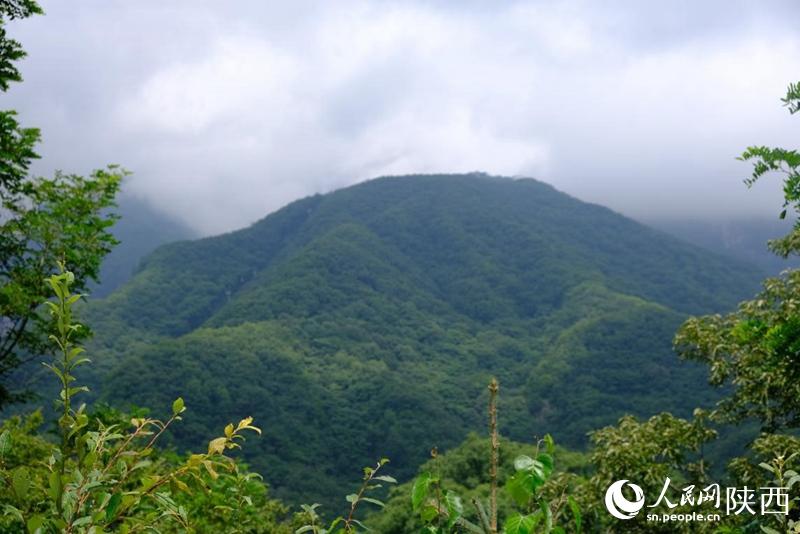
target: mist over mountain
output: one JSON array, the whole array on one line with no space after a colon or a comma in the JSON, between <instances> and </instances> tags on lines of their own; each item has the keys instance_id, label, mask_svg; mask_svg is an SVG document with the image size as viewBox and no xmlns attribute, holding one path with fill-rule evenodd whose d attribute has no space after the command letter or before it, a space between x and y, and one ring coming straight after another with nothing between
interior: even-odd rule
<instances>
[{"instance_id":1,"label":"mist over mountain","mask_svg":"<svg viewBox=\"0 0 800 534\"><path fill-rule=\"evenodd\" d=\"M766 274L773 276L788 268L796 268L800 263L797 258L782 258L770 251L767 245L767 241L786 235L792 229L793 221L762 217L752 217L734 218L721 216L713 219L683 218L663 218L646 221L651 225L684 240L712 251L745 261L762 268Z\"/></svg>"},{"instance_id":2,"label":"mist over mountain","mask_svg":"<svg viewBox=\"0 0 800 534\"><path fill-rule=\"evenodd\" d=\"M93 284L90 288L93 297L104 297L128 280L135 272L141 259L163 244L184 239L197 238L197 233L179 221L155 209L146 201L130 195L123 195L118 203L118 207L113 211L121 217L113 226L112 233L120 243L105 257L101 269L99 283Z\"/></svg>"},{"instance_id":3,"label":"mist over mountain","mask_svg":"<svg viewBox=\"0 0 800 534\"><path fill-rule=\"evenodd\" d=\"M246 456L283 497L322 501L359 475L351 469L388 455L399 478L409 477L434 445L444 449L459 444L469 431L483 428L487 379L497 375L502 385L501 421L517 421L507 437L525 441L549 431L561 444L583 446L587 432L627 414L648 415L665 410L684 415L697 405L709 405L717 396L705 383L705 369L678 361L671 349L672 333L687 315L728 309L757 289L762 273L757 267L691 245L597 205L581 202L539 181L472 174L389 177L298 200L245 229L218 236L162 246L146 258L133 278L107 298L90 304L88 319L98 333L91 351L101 354L96 380L103 396L119 405L134 403L166 408L180 394L192 414L172 434L178 447L204 447L203 439L236 415L253 415L265 434L247 445Z\"/></svg>"}]
</instances>

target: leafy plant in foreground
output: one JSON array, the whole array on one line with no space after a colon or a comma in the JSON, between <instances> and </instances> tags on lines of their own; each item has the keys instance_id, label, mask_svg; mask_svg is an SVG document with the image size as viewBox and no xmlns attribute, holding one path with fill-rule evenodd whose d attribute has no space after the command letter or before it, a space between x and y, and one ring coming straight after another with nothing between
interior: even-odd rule
<instances>
[{"instance_id":1,"label":"leafy plant in foreground","mask_svg":"<svg viewBox=\"0 0 800 534\"><path fill-rule=\"evenodd\" d=\"M369 503L383 508L384 504L381 500L367 495L383 486L378 482L385 482L391 484L396 484L396 480L392 476L378 474L379 470L390 460L383 458L373 467L368 466L363 469L364 473L363 481L357 493L347 495L346 500L351 504L347 516L340 516L331 521L327 527L321 525L322 520L315 510L321 505L317 504L300 506L307 515L310 523L295 530L296 534L302 534L308 532L315 534L337 534L341 533L352 534L369 530L355 515L360 503Z\"/></svg>"},{"instance_id":2,"label":"leafy plant in foreground","mask_svg":"<svg viewBox=\"0 0 800 534\"><path fill-rule=\"evenodd\" d=\"M520 455L514 460L515 473L506 480L504 488L520 509L506 518L502 531L507 534L564 533L568 525L576 532L581 532L582 522L580 509L576 501L563 493L557 499L548 499L541 490L553 473L554 466L553 453L556 445L548 434L537 446L534 456ZM443 486L440 475L430 471L422 473L415 479L411 492L412 509L417 513L425 526L423 531L432 534L446 534L460 532L468 532L476 534L494 534L498 533L497 481L498 457L500 442L497 427L497 398L500 388L494 378L489 386L490 470L490 489L488 503L484 503L478 498L472 498L472 504L477 511L478 523L468 520L465 516L461 496ZM431 453L435 460L438 452L434 449ZM571 521L567 519L567 509L571 515ZM545 451L540 451L541 444L545 446Z\"/></svg>"},{"instance_id":3,"label":"leafy plant in foreground","mask_svg":"<svg viewBox=\"0 0 800 534\"><path fill-rule=\"evenodd\" d=\"M796 470L800 462L800 448L795 444L794 451L777 451L768 463L764 462L760 463L760 467L770 473L772 479L768 483L771 487L784 488L790 493L795 486L800 486L800 475ZM765 519L774 526L761 525L761 530L768 534L779 534L779 532L800 533L800 519L796 517L798 508L800 508L800 495L796 493L787 495L787 514L775 514Z\"/></svg>"},{"instance_id":4,"label":"leafy plant in foreground","mask_svg":"<svg viewBox=\"0 0 800 534\"><path fill-rule=\"evenodd\" d=\"M0 477L13 488L13 498L2 504L3 513L13 521L9 526L14 533L24 529L31 533L98 533L112 530L127 533L178 527L184 531L192 529L192 521L180 499L182 494L212 489L209 480L218 480L223 473L239 476L235 461L225 453L239 447L246 431L260 432L249 417L225 427L223 435L210 441L206 453L194 454L176 464L154 461L156 443L170 426L180 420L186 409L182 397L173 401L170 418L163 420L147 417L135 417L130 420L130 430L119 424L108 424L89 415L85 404L77 404L75 398L88 388L76 384L75 369L90 361L83 354L83 348L75 341L83 326L73 321L72 306L81 298L70 290L75 279L70 271L60 273L46 279L56 298L46 303L56 328L50 339L58 349L58 357L46 365L59 379L61 390L57 403L61 415L58 420L59 445L53 446L42 470L35 461L8 469L0 463ZM7 456L16 447L11 434L6 428L0 435L0 455ZM236 525L232 525L224 531L236 531Z\"/></svg>"},{"instance_id":5,"label":"leafy plant in foreground","mask_svg":"<svg viewBox=\"0 0 800 534\"><path fill-rule=\"evenodd\" d=\"M74 275L74 286L80 291L92 280L98 280L101 261L118 242L109 230L118 217L108 210L115 206L115 199L126 171L114 166L95 171L88 177L58 172L51 178L28 176L32 160L38 158L34 148L40 140L39 129L21 127L14 110L2 110L0 114L0 325L0 407L29 398L30 392L15 388L14 373L27 361L45 354L49 349L47 316L42 311L42 305L51 295L44 279L56 270L58 260L69 264ZM43 12L34 0L3 0L0 4L0 92L7 91L11 83L23 81L15 63L27 55L20 43L8 37L6 27L7 21L26 18Z\"/></svg>"}]
</instances>

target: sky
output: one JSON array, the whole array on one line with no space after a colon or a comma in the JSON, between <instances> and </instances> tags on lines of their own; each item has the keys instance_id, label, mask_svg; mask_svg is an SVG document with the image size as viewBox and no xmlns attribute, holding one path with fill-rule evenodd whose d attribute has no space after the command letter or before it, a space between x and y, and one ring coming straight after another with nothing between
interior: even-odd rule
<instances>
[{"instance_id":1,"label":"sky","mask_svg":"<svg viewBox=\"0 0 800 534\"><path fill-rule=\"evenodd\" d=\"M533 177L581 199L602 204L635 218L777 216L782 199L777 176L748 191L741 181L750 174L748 165L734 159L747 145L799 146L800 118L790 116L779 100L789 82L800 80L800 2L771 0L511 2L338 0L334 2L283 1L141 0L42 1L46 16L11 23L10 32L30 53L20 66L25 80L3 96L0 107L18 109L23 125L40 127L44 136L35 172L47 175L57 169L81 174L114 162L132 171L126 190L205 235L243 227L294 200L388 174L481 171L500 175Z\"/></svg>"}]
</instances>

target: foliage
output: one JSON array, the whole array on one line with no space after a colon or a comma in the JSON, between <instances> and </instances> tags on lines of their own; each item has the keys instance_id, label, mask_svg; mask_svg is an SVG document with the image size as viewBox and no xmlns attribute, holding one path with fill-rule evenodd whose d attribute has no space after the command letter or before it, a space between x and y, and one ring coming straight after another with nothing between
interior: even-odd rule
<instances>
[{"instance_id":1,"label":"foliage","mask_svg":"<svg viewBox=\"0 0 800 534\"><path fill-rule=\"evenodd\" d=\"M193 530L200 533L213 532L260 534L290 534L294 531L287 519L288 508L279 501L269 497L268 488L259 474L246 471L245 466L237 462L232 465L230 470L219 472L215 479L205 472L201 473L205 486L203 490L190 493L180 492L175 497L176 504L185 509ZM176 525L175 532L182 532L182 528Z\"/></svg>"},{"instance_id":2,"label":"foliage","mask_svg":"<svg viewBox=\"0 0 800 534\"><path fill-rule=\"evenodd\" d=\"M738 311L723 316L717 315L692 318L683 325L675 339L676 347L682 357L705 362L709 365L711 383L718 386L730 383L734 386L731 394L719 403L719 415L736 422L755 416L766 431L800 427L800 364L797 358L800 342L800 270L787 271L783 276L766 280L763 291L754 299L740 304Z\"/></svg>"},{"instance_id":3,"label":"foliage","mask_svg":"<svg viewBox=\"0 0 800 534\"><path fill-rule=\"evenodd\" d=\"M43 354L47 347L47 316L41 313L41 306L49 294L43 279L56 270L58 261L67 262L73 270L78 290L83 289L91 278L97 280L101 261L117 242L108 231L116 217L106 210L114 205L114 199L125 172L114 166L94 172L89 178L58 173L52 178L28 178L30 163L37 157L34 148L40 137L38 129L20 127L14 111L1 111L0 119L0 382L0 407L25 397L24 391L12 391L9 376L26 360ZM21 81L21 76L14 63L25 55L20 43L7 37L5 26L8 20L27 17L42 11L32 0L9 0L0 3L0 90L7 91L10 83Z\"/></svg>"},{"instance_id":4,"label":"foliage","mask_svg":"<svg viewBox=\"0 0 800 534\"><path fill-rule=\"evenodd\" d=\"M12 202L16 203L15 197L19 192L32 160L38 157L33 148L40 138L38 129L21 127L16 118L16 111L0 111L0 183L0 200L5 208L6 203ZM6 25L9 20L26 18L42 12L41 8L32 0L4 0L0 5L0 91L7 92L11 83L22 81L21 74L14 63L24 58L26 54L19 42L7 36Z\"/></svg>"},{"instance_id":5,"label":"foliage","mask_svg":"<svg viewBox=\"0 0 800 534\"><path fill-rule=\"evenodd\" d=\"M708 479L708 465L701 454L704 444L716 438L716 432L708 427L707 414L697 409L692 420L677 418L668 413L661 413L641 422L630 416L625 416L615 425L596 430L591 435L592 444L591 461L594 470L588 482L576 491L576 498L586 506L586 519L589 526L596 529L612 528L619 523L609 516L603 505L604 493L613 482L624 479L632 481L641 487L646 495L659 495L667 479L671 480L670 491L676 490L684 481L699 485ZM635 532L673 532L683 527L686 532L693 532L700 527L696 525L653 524L645 521L645 517L639 516L626 522L626 531ZM654 512L663 513L666 507L662 504Z\"/></svg>"},{"instance_id":6,"label":"foliage","mask_svg":"<svg viewBox=\"0 0 800 534\"><path fill-rule=\"evenodd\" d=\"M787 94L782 100L782 101L792 114L797 113L800 109L800 83L790 83L787 89Z\"/></svg>"},{"instance_id":7,"label":"foliage","mask_svg":"<svg viewBox=\"0 0 800 534\"><path fill-rule=\"evenodd\" d=\"M785 488L788 493L788 514L772 514L761 518L760 525L762 531L771 534L778 532L795 533L800 531L800 460L800 437L777 434L763 434L751 445L749 456L737 458L731 461L729 467L738 484L754 487L772 487Z\"/></svg>"},{"instance_id":8,"label":"foliage","mask_svg":"<svg viewBox=\"0 0 800 534\"><path fill-rule=\"evenodd\" d=\"M554 464L552 454L555 448L551 437L545 436L546 452L536 451L535 456L519 455L514 460L514 473L506 479L504 488L519 510L509 513L501 520L503 533L511 534L554 533L563 532L568 524L574 532L581 532L582 517L576 501L563 493L553 500L546 498L544 489L553 474ZM415 479L411 491L411 507L425 526L421 531L433 534L442 534L458 532L471 532L477 534L489 534L498 532L498 516L492 513L491 496L487 506L484 501L475 497L471 500L478 520L472 521L465 516L461 495L443 486L440 476L426 470Z\"/></svg>"},{"instance_id":9,"label":"foliage","mask_svg":"<svg viewBox=\"0 0 800 534\"><path fill-rule=\"evenodd\" d=\"M427 472L439 487L460 498L463 504L461 518L477 525L481 520L473 503L476 499L486 511L490 508L484 504L489 502L491 482L490 475L490 440L472 433L458 446L442 453L437 452L434 456L418 468L417 481ZM409 495L413 495L414 479L391 490L385 509L381 513L370 516L367 521L368 526L383 534L402 534L408 532L419 532L423 525L419 514L413 510ZM540 489L541 495L550 502L558 501L566 491L573 491L585 478L589 458L583 454L556 447L550 455L559 460L550 476ZM534 458L542 452L536 445L517 442L500 437L497 485L504 488L516 471L514 463L516 458L524 456ZM498 517L501 524L509 517L520 510L509 491L498 491Z\"/></svg>"},{"instance_id":10,"label":"foliage","mask_svg":"<svg viewBox=\"0 0 800 534\"><path fill-rule=\"evenodd\" d=\"M790 208L796 215L800 215L800 152L794 149L774 148L763 146L751 146L746 149L739 159L753 162L753 174L744 182L749 186L753 185L768 173L777 172L784 175L783 182L784 204L780 215L781 219L785 218ZM796 219L793 231L781 238L769 242L771 250L784 257L800 253L800 219ZM800 110L800 83L789 84L786 95L782 100L792 114Z\"/></svg>"},{"instance_id":11,"label":"foliage","mask_svg":"<svg viewBox=\"0 0 800 534\"><path fill-rule=\"evenodd\" d=\"M388 463L389 459L383 458L373 467L364 467L362 483L357 493L347 494L346 499L350 506L347 516L339 516L332 520L326 528L319 524L322 520L317 513L318 504L300 506L308 517L309 522L296 530L294 534L302 534L308 532L315 534L354 534L360 532L365 532L369 530L363 522L356 518L356 512L362 503L372 504L381 508L385 506L383 502L371 495L383 487L381 483L396 484L397 480L390 476L378 474L381 468Z\"/></svg>"},{"instance_id":12,"label":"foliage","mask_svg":"<svg viewBox=\"0 0 800 534\"><path fill-rule=\"evenodd\" d=\"M576 532L581 532L582 519L578 503L568 494L571 478L564 473L555 474L553 457L556 446L548 434L533 447L500 439L497 423L499 385L495 378L489 384L489 440L482 440L473 434L464 444L440 457L436 448L431 451L432 460L422 466L416 479L392 492L385 512L370 520L370 525L380 532L391 534L414 531L435 534L470 532L476 534L491 534L500 531L517 534L540 532L565 532L568 525ZM506 491L497 492L501 484Z\"/></svg>"},{"instance_id":13,"label":"foliage","mask_svg":"<svg viewBox=\"0 0 800 534\"><path fill-rule=\"evenodd\" d=\"M108 423L108 413L91 418L85 404L78 405L74 399L88 389L77 384L76 368L89 362L77 340L83 327L72 319L73 307L81 295L72 294L73 274L67 271L46 279L57 299L46 303L56 326L51 338L59 354L47 367L57 376L61 389L57 402L61 415L58 421L59 445L53 446L31 434L41 417L35 415L24 423L18 418L5 423L0 438L0 476L12 490L3 494L3 510L9 531L91 533L113 530L121 532L151 531L157 528L185 530L217 524L227 532L257 532L266 513L273 518L284 511L265 500L263 488L254 475L241 471L228 452L239 448L246 431L260 432L249 417L225 427L222 435L210 441L206 452L192 455L178 461L166 461L155 453L155 445L172 424L181 420L186 408L182 397L173 401L169 419L161 420L145 416L131 418L128 424ZM203 521L196 523L190 513L208 505L213 507L199 514ZM206 498L186 500L189 494L206 494ZM257 511L255 499L267 509Z\"/></svg>"},{"instance_id":14,"label":"foliage","mask_svg":"<svg viewBox=\"0 0 800 534\"><path fill-rule=\"evenodd\" d=\"M763 429L771 432L800 426L800 363L797 357L800 345L800 270L788 270L781 277L766 279L762 292L755 299L741 303L737 312L723 316L715 315L689 319L675 337L675 346L683 358L705 362L710 366L710 383L719 386L730 383L733 387L733 393L720 404L720 414L734 421L755 417L761 422ZM800 152L778 148L749 147L740 159L753 161L753 175L745 182L751 186L769 172L778 171L784 174L784 208L780 216L784 218L789 207L800 215ZM789 235L771 242L772 250L783 256L800 252L800 218ZM791 84L784 101L793 114L797 110L798 84Z\"/></svg>"},{"instance_id":15,"label":"foliage","mask_svg":"<svg viewBox=\"0 0 800 534\"><path fill-rule=\"evenodd\" d=\"M731 532L731 528L757 529L771 534L777 532L800 532L800 488L794 488L800 481L797 471L797 459L800 452L800 441L794 436L774 433L800 427L800 362L797 357L800 350L800 270L787 270L779 277L767 279L761 293L754 299L741 303L737 311L729 314L694 317L685 322L676 335L674 344L681 357L706 363L710 371L710 382L717 386L729 386L729 394L718 403L717 410L712 414L725 421L740 423L748 419L757 419L765 433L753 442L748 455L731 460L729 467L736 481L746 485L762 487L771 485L786 488L789 492L789 514L776 514L754 519L749 523L725 527ZM745 183L750 187L767 174L776 171L784 174L784 203L780 218L785 218L789 208L800 214L800 154L796 151L779 148L749 147L739 159L753 162L753 174ZM783 257L800 252L800 220L795 220L794 227L787 236L770 242L772 250ZM797 112L800 93L798 84L791 84L783 101L791 113Z\"/></svg>"}]
</instances>

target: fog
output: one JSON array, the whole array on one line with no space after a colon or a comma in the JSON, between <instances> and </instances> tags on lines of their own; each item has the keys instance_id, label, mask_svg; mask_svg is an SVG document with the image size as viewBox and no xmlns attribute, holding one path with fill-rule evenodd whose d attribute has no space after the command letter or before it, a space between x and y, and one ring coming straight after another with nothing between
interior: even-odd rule
<instances>
[{"instance_id":1,"label":"fog","mask_svg":"<svg viewBox=\"0 0 800 534\"><path fill-rule=\"evenodd\" d=\"M11 30L30 54L21 66L25 81L3 96L2 108L18 108L24 125L41 127L44 139L35 171L47 175L55 169L83 173L107 163L118 163L133 171L126 190L206 235L243 226L295 199L387 174L484 171L492 174L535 177L581 199L598 202L636 218L772 216L779 211L781 196L777 178L748 191L742 182L750 168L734 158L749 144L799 146L800 118L790 116L778 101L789 82L800 80L800 3L790 1L628 2L255 2L83 0L79 2L43 1L47 16L12 23Z\"/></svg>"}]
</instances>

